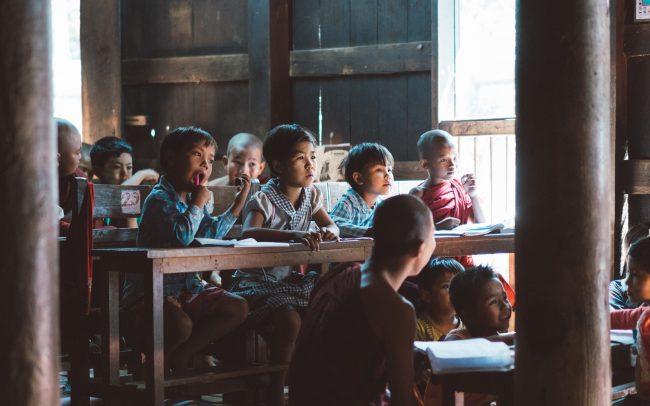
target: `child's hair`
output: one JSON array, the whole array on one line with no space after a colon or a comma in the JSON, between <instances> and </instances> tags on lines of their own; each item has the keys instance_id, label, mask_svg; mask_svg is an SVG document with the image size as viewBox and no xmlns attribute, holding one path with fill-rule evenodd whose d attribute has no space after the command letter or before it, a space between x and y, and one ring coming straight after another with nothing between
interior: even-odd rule
<instances>
[{"instance_id":1,"label":"child's hair","mask_svg":"<svg viewBox=\"0 0 650 406\"><path fill-rule=\"evenodd\" d=\"M650 236L650 223L639 223L629 228L624 238L624 246L629 248L632 244L640 239Z\"/></svg>"},{"instance_id":2,"label":"child's hair","mask_svg":"<svg viewBox=\"0 0 650 406\"><path fill-rule=\"evenodd\" d=\"M437 143L441 141L453 145L451 134L443 130L437 129L428 131L420 135L417 144L418 153L420 159L427 159L433 146Z\"/></svg>"},{"instance_id":3,"label":"child's hair","mask_svg":"<svg viewBox=\"0 0 650 406\"><path fill-rule=\"evenodd\" d=\"M160 164L162 171L168 174L172 168L172 162L174 157L186 152L194 145L198 143L202 143L207 146L213 146L217 150L217 143L210 133L202 129L195 127L178 127L170 132L163 140L160 151Z\"/></svg>"},{"instance_id":4,"label":"child's hair","mask_svg":"<svg viewBox=\"0 0 650 406\"><path fill-rule=\"evenodd\" d=\"M341 163L339 169L343 169L345 174L345 179L352 188L359 187L353 179L353 173L362 171L367 165L374 165L379 164L387 166L394 166L394 161L393 156L387 148L377 143L362 143L351 148L345 159Z\"/></svg>"},{"instance_id":5,"label":"child's hair","mask_svg":"<svg viewBox=\"0 0 650 406\"><path fill-rule=\"evenodd\" d=\"M118 157L124 153L133 154L133 150L131 145L123 139L113 136L108 136L102 138L95 143L90 151L90 157L94 171L97 172L105 165L109 158Z\"/></svg>"},{"instance_id":6,"label":"child's hair","mask_svg":"<svg viewBox=\"0 0 650 406\"><path fill-rule=\"evenodd\" d=\"M229 156L234 148L246 149L249 148L259 148L261 151L263 147L263 143L261 139L254 134L248 133L237 133L229 140L226 154Z\"/></svg>"},{"instance_id":7,"label":"child's hair","mask_svg":"<svg viewBox=\"0 0 650 406\"><path fill-rule=\"evenodd\" d=\"M628 252L628 256L633 258L640 263L643 268L648 272L650 272L650 237L645 237L631 244Z\"/></svg>"},{"instance_id":8,"label":"child's hair","mask_svg":"<svg viewBox=\"0 0 650 406\"><path fill-rule=\"evenodd\" d=\"M420 245L427 238L432 238L426 233L434 231L426 229L427 219L431 219L431 213L427 206L417 197L410 195L398 195L389 198L380 203L375 211L373 223L373 231L374 245L372 249L372 257L381 261L389 261L398 259Z\"/></svg>"},{"instance_id":9,"label":"child's hair","mask_svg":"<svg viewBox=\"0 0 650 406\"><path fill-rule=\"evenodd\" d=\"M419 289L429 291L435 282L446 272L456 275L464 271L464 267L456 260L452 258L440 257L433 257L422 270L416 279Z\"/></svg>"},{"instance_id":10,"label":"child's hair","mask_svg":"<svg viewBox=\"0 0 650 406\"><path fill-rule=\"evenodd\" d=\"M273 168L273 161L285 162L290 156L295 146L300 142L306 141L311 143L315 146L318 144L312 134L298 124L281 124L270 130L267 135L263 145L263 156L270 166L272 176L277 176Z\"/></svg>"},{"instance_id":11,"label":"child's hair","mask_svg":"<svg viewBox=\"0 0 650 406\"><path fill-rule=\"evenodd\" d=\"M483 286L491 280L499 278L490 266L483 265L479 265L460 273L453 278L450 284L449 293L452 304L462 319L462 314L468 312L472 312L475 308Z\"/></svg>"}]
</instances>

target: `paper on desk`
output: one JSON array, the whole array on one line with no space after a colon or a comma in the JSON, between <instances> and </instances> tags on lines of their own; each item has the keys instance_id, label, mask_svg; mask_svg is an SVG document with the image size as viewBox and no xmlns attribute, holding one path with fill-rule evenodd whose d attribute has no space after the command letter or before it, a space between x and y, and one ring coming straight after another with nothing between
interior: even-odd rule
<instances>
[{"instance_id":1,"label":"paper on desk","mask_svg":"<svg viewBox=\"0 0 650 406\"><path fill-rule=\"evenodd\" d=\"M491 342L485 339L480 338L474 339L440 342L414 342L415 346L425 351L428 355L433 373L437 374L463 372L492 371L507 371L514 368L514 352L504 342Z\"/></svg>"},{"instance_id":2,"label":"paper on desk","mask_svg":"<svg viewBox=\"0 0 650 406\"><path fill-rule=\"evenodd\" d=\"M634 341L633 330L616 330L614 329L610 331L610 341L627 345L633 345Z\"/></svg>"},{"instance_id":3,"label":"paper on desk","mask_svg":"<svg viewBox=\"0 0 650 406\"><path fill-rule=\"evenodd\" d=\"M291 245L289 243L277 242L259 242L252 238L245 239L241 240L226 240L206 238L195 238L195 242L200 246L223 247L287 247Z\"/></svg>"}]
</instances>

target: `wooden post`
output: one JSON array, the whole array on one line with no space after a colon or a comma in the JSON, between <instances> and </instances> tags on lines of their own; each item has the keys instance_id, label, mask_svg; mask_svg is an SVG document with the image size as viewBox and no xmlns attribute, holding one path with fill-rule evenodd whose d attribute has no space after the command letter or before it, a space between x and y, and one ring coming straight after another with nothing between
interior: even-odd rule
<instances>
[{"instance_id":1,"label":"wooden post","mask_svg":"<svg viewBox=\"0 0 650 406\"><path fill-rule=\"evenodd\" d=\"M270 128L290 120L292 109L292 90L289 76L290 66L289 52L290 48L290 39L289 0L248 0L248 43L249 65L249 110L253 133L263 136Z\"/></svg>"},{"instance_id":2,"label":"wooden post","mask_svg":"<svg viewBox=\"0 0 650 406\"><path fill-rule=\"evenodd\" d=\"M0 260L0 296L5 304L0 316L0 393L3 404L32 406L59 405L58 370L59 333L58 328L58 278L57 221L55 213L57 191L56 146L52 116L52 98L50 36L50 0L4 0L0 5L0 119L4 127L0 139L0 189L5 195L0 211L5 232Z\"/></svg>"},{"instance_id":3,"label":"wooden post","mask_svg":"<svg viewBox=\"0 0 650 406\"><path fill-rule=\"evenodd\" d=\"M121 27L120 0L80 0L80 37L81 43L83 130L84 141L92 143L105 136L121 136L122 131L121 102L122 93L121 74Z\"/></svg>"},{"instance_id":4,"label":"wooden post","mask_svg":"<svg viewBox=\"0 0 650 406\"><path fill-rule=\"evenodd\" d=\"M610 28L607 3L598 0L552 1L542 2L519 0L517 6L516 86L517 128L517 199L516 268L517 290L515 403L522 405L549 405L596 406L610 404L611 377L607 293L612 258L611 229L613 174L610 131Z\"/></svg>"}]
</instances>

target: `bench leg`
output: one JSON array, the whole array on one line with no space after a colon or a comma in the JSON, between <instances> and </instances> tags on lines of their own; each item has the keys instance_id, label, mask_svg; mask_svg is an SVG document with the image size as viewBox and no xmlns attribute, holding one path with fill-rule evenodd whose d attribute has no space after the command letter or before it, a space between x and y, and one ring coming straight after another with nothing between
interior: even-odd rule
<instances>
[{"instance_id":1,"label":"bench leg","mask_svg":"<svg viewBox=\"0 0 650 406\"><path fill-rule=\"evenodd\" d=\"M164 402L164 348L163 343L164 339L163 318L163 274L158 263L151 263L150 269L145 271L145 302L147 305L147 313L151 329L148 336L145 371L146 393L146 404L153 406L162 406Z\"/></svg>"}]
</instances>

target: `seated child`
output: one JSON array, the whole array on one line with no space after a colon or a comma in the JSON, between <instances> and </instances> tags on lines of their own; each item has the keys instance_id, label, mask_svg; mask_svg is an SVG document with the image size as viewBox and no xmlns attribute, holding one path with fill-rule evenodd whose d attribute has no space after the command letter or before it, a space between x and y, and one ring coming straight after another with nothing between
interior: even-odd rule
<instances>
[{"instance_id":1,"label":"seated child","mask_svg":"<svg viewBox=\"0 0 650 406\"><path fill-rule=\"evenodd\" d=\"M346 193L341 197L331 211L330 215L339 228L341 237L355 237L366 236L371 228L374 211L382 196L389 194L393 183L392 169L394 162L392 155L384 146L376 143L363 143L353 147L343 162L346 180L350 186Z\"/></svg>"},{"instance_id":2,"label":"seated child","mask_svg":"<svg viewBox=\"0 0 650 406\"><path fill-rule=\"evenodd\" d=\"M456 172L456 157L454 144L450 134L441 130L434 130L423 133L420 137L417 144L418 151L422 167L427 170L428 176L424 182L410 191L410 193L420 197L431 210L436 229L446 230L470 222L486 222L487 218L484 214L482 204L477 191L476 180L473 174L466 174L459 180L455 178ZM457 258L467 268L474 265L471 256Z\"/></svg>"},{"instance_id":3,"label":"seated child","mask_svg":"<svg viewBox=\"0 0 650 406\"><path fill-rule=\"evenodd\" d=\"M415 329L415 314L412 305L396 292L407 277L417 275L430 258L435 246L433 223L428 209L420 200L408 195L398 195L384 200L376 209L373 229L375 243L370 256L364 264L355 264L347 268L341 267L322 276L317 283L307 310L289 372L290 392L289 405L378 405L389 404L385 394L387 383L390 390L390 405L415 405L414 392L413 341Z\"/></svg>"},{"instance_id":4,"label":"seated child","mask_svg":"<svg viewBox=\"0 0 650 406\"><path fill-rule=\"evenodd\" d=\"M248 176L251 180L257 179L262 173L265 167L265 163L262 153L263 143L256 135L248 133L238 133L231 138L228 144L227 153L222 158L222 162L226 170L227 175L213 180L208 183L209 186L237 186L237 178L244 174Z\"/></svg>"},{"instance_id":5,"label":"seated child","mask_svg":"<svg viewBox=\"0 0 650 406\"><path fill-rule=\"evenodd\" d=\"M510 318L512 313L512 308L505 290L496 273L488 266L477 266L458 274L452 279L449 290L450 300L464 326L450 331L445 338L445 341L482 337L494 340L509 342L513 339L514 335L499 335L508 331Z\"/></svg>"},{"instance_id":6,"label":"seated child","mask_svg":"<svg viewBox=\"0 0 650 406\"><path fill-rule=\"evenodd\" d=\"M81 135L72 123L64 119L56 118L58 153L57 151L59 182L59 204L58 206L60 235L66 235L70 225L70 210L72 209L74 196L72 192L74 183L76 177L84 177L84 175L79 169L79 165L81 158Z\"/></svg>"},{"instance_id":7,"label":"seated child","mask_svg":"<svg viewBox=\"0 0 650 406\"><path fill-rule=\"evenodd\" d=\"M609 305L611 310L624 309L631 309L636 308L641 304L631 300L629 296L626 282L626 278L611 281L609 287ZM623 252L626 254L631 244L650 235L650 223L640 223L630 228L624 237L623 246ZM623 276L627 275L627 261L624 262L623 269Z\"/></svg>"},{"instance_id":8,"label":"seated child","mask_svg":"<svg viewBox=\"0 0 650 406\"><path fill-rule=\"evenodd\" d=\"M456 275L464 271L463 266L457 261L451 258L432 258L416 279L419 289L419 304L417 308L416 333L415 341L439 341L452 330L461 327L460 319L456 316L456 312L449 298L449 288L451 280Z\"/></svg>"},{"instance_id":9,"label":"seated child","mask_svg":"<svg viewBox=\"0 0 650 406\"><path fill-rule=\"evenodd\" d=\"M640 397L646 401L650 400L650 307L646 305L633 309L612 310L611 315L611 329L638 329L636 336L636 345L638 353L635 377L637 391ZM628 276L626 281L630 299L636 302L647 304L650 300L650 237L646 237L635 242L631 245L627 253Z\"/></svg>"},{"instance_id":10,"label":"seated child","mask_svg":"<svg viewBox=\"0 0 650 406\"><path fill-rule=\"evenodd\" d=\"M165 174L145 200L137 241L138 247L187 247L196 237L221 238L229 231L243 207L250 185L249 179L244 177L244 184L230 208L222 216L212 217L208 206L212 195L206 187L212 168L217 147L214 138L208 133L195 127L182 127L174 130L165 137L160 152L162 170ZM231 331L245 320L248 310L246 301L215 286L205 283L195 274L164 275L164 295L168 297L167 318L171 309L175 310L174 317L180 327L189 328L192 334L175 334L176 342L170 344L165 337L168 364L177 376L187 373L189 358L209 344ZM126 275L122 305L125 309L137 307L143 292L141 275Z\"/></svg>"},{"instance_id":11,"label":"seated child","mask_svg":"<svg viewBox=\"0 0 650 406\"><path fill-rule=\"evenodd\" d=\"M316 142L312 135L296 123L276 126L267 135L263 148L264 157L270 166L272 178L256 193L246 205L243 228L243 238L256 238L260 241L297 241L305 244L313 250L317 250L322 240L336 240L340 232L323 207L321 193L313 184L316 167L314 153ZM289 266L278 266L273 268L239 270L234 274L231 291L247 299L251 308L248 323L258 328L269 344L272 362L288 364L300 325L300 312L306 308L317 274L313 272L303 275ZM314 219L320 231L310 231L310 223Z\"/></svg>"}]
</instances>

